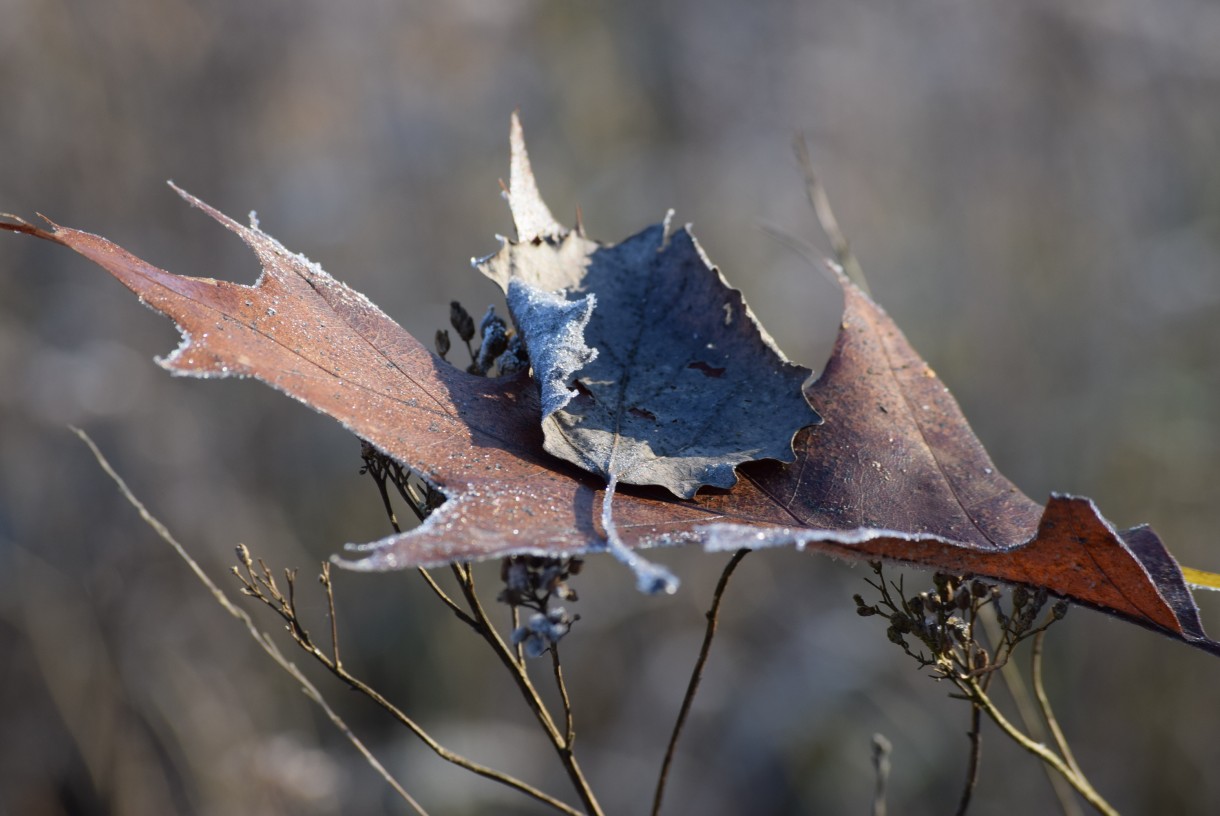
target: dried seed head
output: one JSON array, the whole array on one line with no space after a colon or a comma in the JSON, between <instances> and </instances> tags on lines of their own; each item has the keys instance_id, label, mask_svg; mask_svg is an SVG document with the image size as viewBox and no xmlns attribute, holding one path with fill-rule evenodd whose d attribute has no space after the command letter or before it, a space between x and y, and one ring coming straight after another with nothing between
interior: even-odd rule
<instances>
[{"instance_id":1,"label":"dried seed head","mask_svg":"<svg viewBox=\"0 0 1220 816\"><path fill-rule=\"evenodd\" d=\"M478 353L478 358L476 362L480 374L486 374L493 366L500 355L504 353L508 346L507 328L505 322L495 314L494 308L490 306L481 323L480 330L482 340Z\"/></svg>"},{"instance_id":2,"label":"dried seed head","mask_svg":"<svg viewBox=\"0 0 1220 816\"><path fill-rule=\"evenodd\" d=\"M530 366L528 354L520 334L515 332L508 339L506 349L495 360L495 365L501 375L505 376L528 370Z\"/></svg>"},{"instance_id":3,"label":"dried seed head","mask_svg":"<svg viewBox=\"0 0 1220 816\"><path fill-rule=\"evenodd\" d=\"M451 324L463 341L468 342L473 338L475 330L474 322L471 316L458 301L451 301L450 320Z\"/></svg>"},{"instance_id":4,"label":"dried seed head","mask_svg":"<svg viewBox=\"0 0 1220 816\"><path fill-rule=\"evenodd\" d=\"M448 331L443 329L436 332L435 341L436 350L440 357L444 358L451 348L451 343Z\"/></svg>"}]
</instances>

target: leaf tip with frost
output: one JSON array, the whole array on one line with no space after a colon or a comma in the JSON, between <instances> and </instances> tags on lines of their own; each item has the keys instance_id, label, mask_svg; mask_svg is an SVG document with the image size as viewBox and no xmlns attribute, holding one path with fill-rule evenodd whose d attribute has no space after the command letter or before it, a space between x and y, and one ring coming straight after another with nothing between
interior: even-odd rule
<instances>
[{"instance_id":1,"label":"leaf tip with frost","mask_svg":"<svg viewBox=\"0 0 1220 816\"><path fill-rule=\"evenodd\" d=\"M519 241L524 242L542 238L558 237L567 231L558 223L541 197L531 166L518 113L514 111L511 118L510 137L511 156L509 185L506 193L517 232Z\"/></svg>"}]
</instances>

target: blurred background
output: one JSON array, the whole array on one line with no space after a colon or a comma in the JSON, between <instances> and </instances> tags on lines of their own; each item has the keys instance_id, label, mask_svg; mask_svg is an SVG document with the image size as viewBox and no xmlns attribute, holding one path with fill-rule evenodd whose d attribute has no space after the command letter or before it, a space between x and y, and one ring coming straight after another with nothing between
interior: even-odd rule
<instances>
[{"instance_id":1,"label":"blurred background","mask_svg":"<svg viewBox=\"0 0 1220 816\"><path fill-rule=\"evenodd\" d=\"M836 330L840 296L776 231L830 250L816 229L789 143L801 131L876 295L956 395L1000 469L1037 500L1054 490L1090 495L1119 527L1150 522L1184 564L1220 571L1220 7L1204 0L1046 2L513 2L0 0L0 210L98 232L170 271L253 282L258 270L246 247L167 189L168 178L238 219L256 209L264 229L362 292L423 339L446 324L450 298L479 314L498 294L467 265L512 227L496 181L507 174L508 115L520 107L543 195L566 222L580 205L590 236L614 242L676 209L792 358L820 369ZM67 425L85 428L150 506L224 586L238 541L275 566L301 569L303 602L316 633L328 629L313 575L342 542L371 540L389 532L374 485L360 475L359 443L336 424L254 382L172 379L151 361L178 345L177 332L100 271L66 250L5 234L0 250L0 814L398 814L406 809L283 673L274 667L122 500ZM885 640L884 627L853 612L867 570L789 551L747 557L728 592L719 638L674 771L667 813L866 813L873 789L869 741L879 731L893 743L890 809L912 815L950 812L966 769L968 711ZM1220 804L1215 752L1220 665L1213 656L1079 609L1048 638L1047 681L1078 759L1098 789L1125 813L1210 813ZM643 813L702 632L703 613L725 557L673 550L659 555L685 579L677 597L640 598L623 568L597 558L576 581L581 619L563 646L583 761L609 813ZM410 574L338 574L336 582L346 661L452 748L571 799L565 779L499 664ZM306 665L352 726L433 814L539 813L532 803L442 763L371 706ZM1056 811L1042 768L989 727L973 814ZM1204 622L1220 635L1220 604L1202 597ZM498 589L496 564L479 572L489 601Z\"/></svg>"}]
</instances>

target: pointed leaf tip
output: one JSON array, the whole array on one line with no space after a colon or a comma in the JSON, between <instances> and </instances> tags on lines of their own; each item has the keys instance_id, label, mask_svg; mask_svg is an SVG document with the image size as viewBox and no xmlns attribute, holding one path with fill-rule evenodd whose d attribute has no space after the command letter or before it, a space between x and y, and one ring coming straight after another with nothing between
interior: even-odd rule
<instances>
[{"instance_id":1,"label":"pointed leaf tip","mask_svg":"<svg viewBox=\"0 0 1220 816\"><path fill-rule=\"evenodd\" d=\"M518 114L514 112L511 119L510 136L511 157L509 186L507 196L519 241L526 242L541 238L557 237L568 231L557 222L541 197L534 177L525 143L523 131Z\"/></svg>"}]
</instances>

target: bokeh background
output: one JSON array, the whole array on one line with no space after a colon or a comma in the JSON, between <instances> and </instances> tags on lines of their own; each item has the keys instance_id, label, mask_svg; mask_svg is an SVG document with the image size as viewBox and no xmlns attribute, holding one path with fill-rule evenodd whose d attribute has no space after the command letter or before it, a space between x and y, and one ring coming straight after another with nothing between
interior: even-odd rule
<instances>
[{"instance_id":1,"label":"bokeh background","mask_svg":"<svg viewBox=\"0 0 1220 816\"><path fill-rule=\"evenodd\" d=\"M639 2L0 0L0 210L96 231L172 271L252 282L255 260L236 239L173 196L168 178L236 217L257 209L264 228L370 297L419 337L445 325L452 297L479 314L497 295L467 264L512 229L496 180L506 175L508 114L520 107L544 196L565 220L580 206L590 235L616 241L676 208L791 357L819 369L835 332L839 294L775 231L829 250L809 211L789 141L801 131L875 293L950 387L1002 471L1037 499L1054 490L1090 495L1118 526L1151 522L1185 564L1220 571L1220 9L1206 0L1078 2ZM8 234L0 243L0 814L401 814L404 806L121 500L67 425L83 426L212 575L224 583L238 541L279 567L298 567L315 631L327 629L311 576L343 542L370 540L388 532L375 489L359 472L359 444L337 425L255 382L175 380L151 363L179 342L173 327L73 253ZM935 815L953 808L965 768L967 712L886 641L882 625L853 614L865 570L813 556L771 551L746 558L729 592L721 632L670 787L670 813L864 813L872 797L871 735L892 741L891 810ZM1111 802L1127 813L1213 813L1219 805L1217 659L1142 630L1078 609L1049 638L1048 683L1081 764ZM610 813L644 813L724 556L662 552L686 582L675 598L638 598L624 569L599 558L578 578L580 623L564 645L584 764ZM407 574L340 574L336 580L347 661L453 748L567 797L567 785L499 664ZM318 683L409 790L433 813L539 813L537 806L440 762L365 702L319 674ZM1055 811L1042 769L989 728L974 814ZM1220 633L1220 604L1202 597L1205 623ZM497 568L479 573L494 597Z\"/></svg>"}]
</instances>

